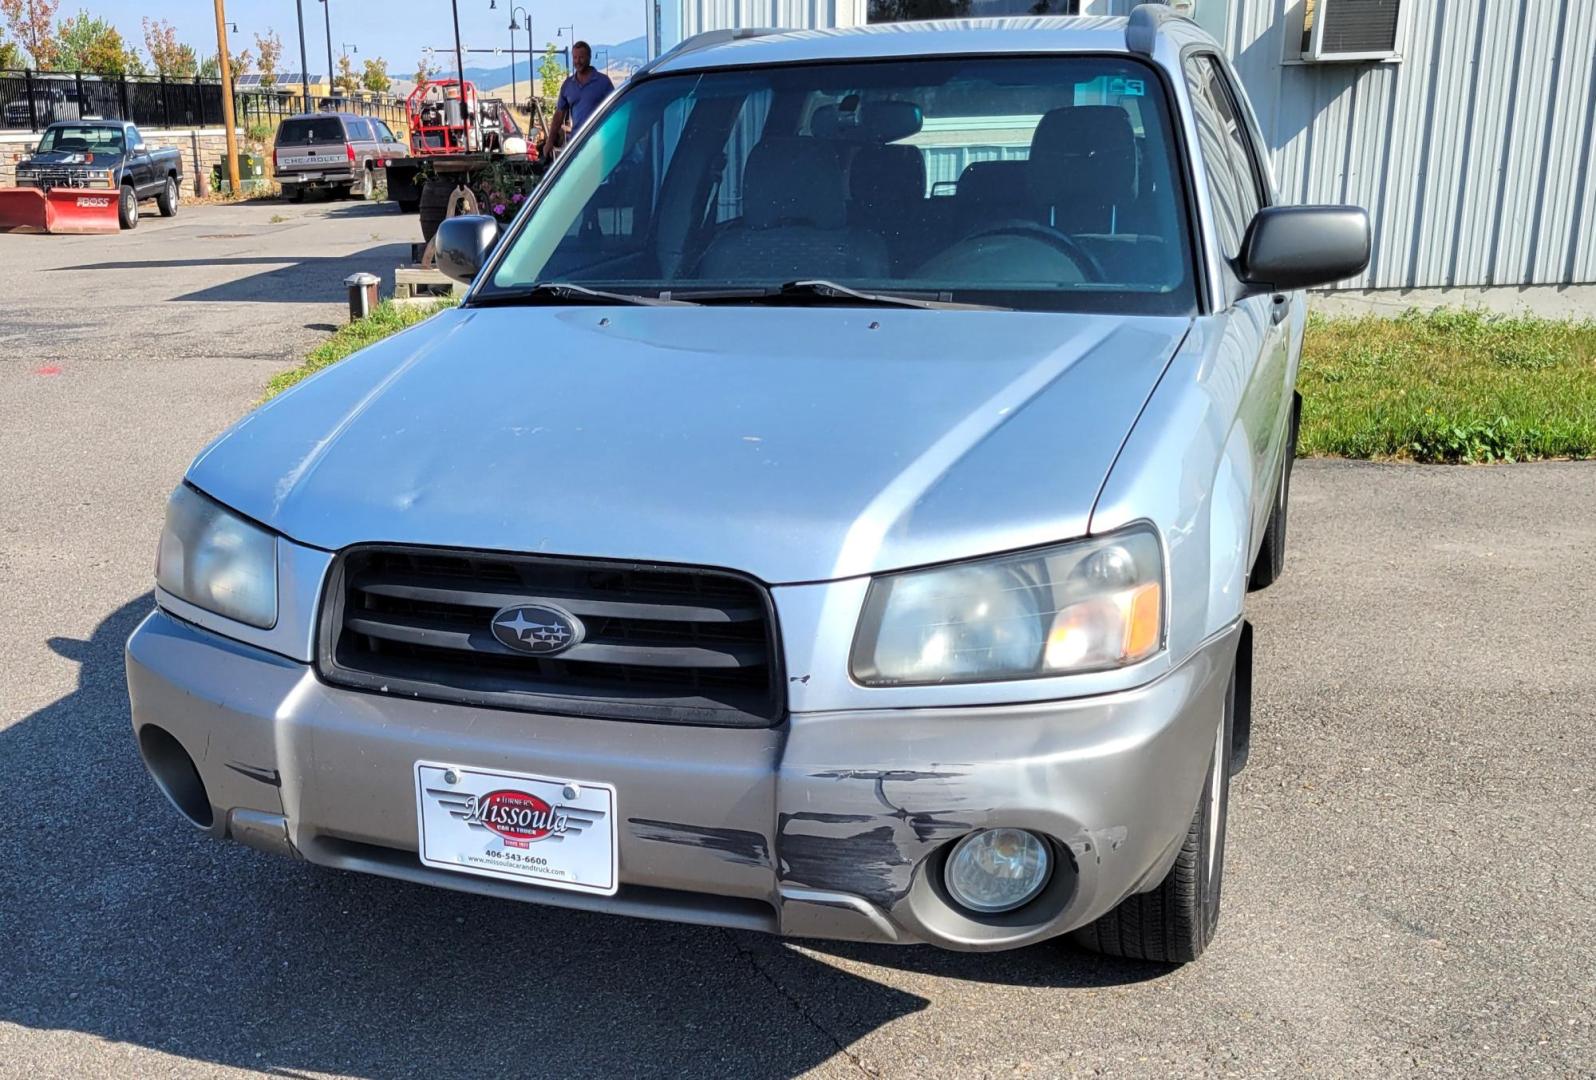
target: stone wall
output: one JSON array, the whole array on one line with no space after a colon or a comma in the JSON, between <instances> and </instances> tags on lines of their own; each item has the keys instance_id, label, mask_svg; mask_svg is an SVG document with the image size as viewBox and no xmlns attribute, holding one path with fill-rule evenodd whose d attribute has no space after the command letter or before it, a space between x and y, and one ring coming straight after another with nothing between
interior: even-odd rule
<instances>
[{"instance_id":1,"label":"stone wall","mask_svg":"<svg viewBox=\"0 0 1596 1080\"><path fill-rule=\"evenodd\" d=\"M147 146L154 148L177 147L183 156L184 195L198 194L199 177L204 174L208 186L210 170L225 158L225 129L221 127L195 129L140 129ZM27 156L27 148L38 141L38 133L0 132L0 186L15 186L15 164ZM238 137L242 148L242 134Z\"/></svg>"}]
</instances>

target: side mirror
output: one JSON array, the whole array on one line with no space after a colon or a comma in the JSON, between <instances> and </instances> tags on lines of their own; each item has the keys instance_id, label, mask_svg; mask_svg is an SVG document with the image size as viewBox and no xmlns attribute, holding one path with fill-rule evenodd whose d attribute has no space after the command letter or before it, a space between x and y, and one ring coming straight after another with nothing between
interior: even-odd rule
<instances>
[{"instance_id":1,"label":"side mirror","mask_svg":"<svg viewBox=\"0 0 1596 1080\"><path fill-rule=\"evenodd\" d=\"M1284 292L1333 284L1361 274L1367 267L1371 256L1371 227L1367 211L1357 206L1286 206L1261 209L1249 226L1236 266L1238 275L1251 292Z\"/></svg>"},{"instance_id":2,"label":"side mirror","mask_svg":"<svg viewBox=\"0 0 1596 1080\"><path fill-rule=\"evenodd\" d=\"M485 264L497 241L499 229L498 222L489 215L461 215L444 220L440 225L434 240L437 267L447 276L462 283L470 283Z\"/></svg>"},{"instance_id":3,"label":"side mirror","mask_svg":"<svg viewBox=\"0 0 1596 1080\"><path fill-rule=\"evenodd\" d=\"M133 144L132 153L145 153L146 145L142 142Z\"/></svg>"}]
</instances>

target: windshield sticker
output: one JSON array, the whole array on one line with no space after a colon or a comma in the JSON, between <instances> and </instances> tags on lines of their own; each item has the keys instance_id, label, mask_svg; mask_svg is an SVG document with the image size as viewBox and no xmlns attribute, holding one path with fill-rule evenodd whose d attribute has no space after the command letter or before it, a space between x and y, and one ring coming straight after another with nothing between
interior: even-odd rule
<instances>
[{"instance_id":1,"label":"windshield sticker","mask_svg":"<svg viewBox=\"0 0 1596 1080\"><path fill-rule=\"evenodd\" d=\"M1120 77L1110 77L1107 82L1107 91L1110 95L1125 97L1145 97L1145 80Z\"/></svg>"}]
</instances>

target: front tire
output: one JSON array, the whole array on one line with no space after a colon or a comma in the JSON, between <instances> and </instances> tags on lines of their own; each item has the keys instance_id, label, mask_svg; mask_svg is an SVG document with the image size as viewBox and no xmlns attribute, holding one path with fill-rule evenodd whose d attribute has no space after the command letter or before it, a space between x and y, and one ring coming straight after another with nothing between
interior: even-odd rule
<instances>
[{"instance_id":1,"label":"front tire","mask_svg":"<svg viewBox=\"0 0 1596 1080\"><path fill-rule=\"evenodd\" d=\"M177 215L180 196L176 180L169 176L165 181L162 191L157 197L157 204L160 214L164 217L170 218Z\"/></svg>"},{"instance_id":2,"label":"front tire","mask_svg":"<svg viewBox=\"0 0 1596 1080\"><path fill-rule=\"evenodd\" d=\"M1126 897L1117 907L1071 935L1076 945L1105 955L1179 965L1198 959L1216 934L1220 906L1236 701L1236 679L1234 673L1226 691L1223 716L1217 730L1202 796L1173 866L1155 890Z\"/></svg>"},{"instance_id":3,"label":"front tire","mask_svg":"<svg viewBox=\"0 0 1596 1080\"><path fill-rule=\"evenodd\" d=\"M119 223L122 230L131 230L136 228L139 220L139 206L137 196L132 184L125 184L121 186L119 202Z\"/></svg>"}]
</instances>

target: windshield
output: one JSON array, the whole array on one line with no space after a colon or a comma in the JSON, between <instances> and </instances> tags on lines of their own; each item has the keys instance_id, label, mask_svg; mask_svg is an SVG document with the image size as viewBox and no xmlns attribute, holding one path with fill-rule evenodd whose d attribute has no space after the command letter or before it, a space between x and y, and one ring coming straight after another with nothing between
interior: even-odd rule
<instances>
[{"instance_id":1,"label":"windshield","mask_svg":"<svg viewBox=\"0 0 1596 1080\"><path fill-rule=\"evenodd\" d=\"M121 128L67 125L50 127L43 134L38 145L39 152L98 152L121 154L125 145Z\"/></svg>"},{"instance_id":2,"label":"windshield","mask_svg":"<svg viewBox=\"0 0 1596 1080\"><path fill-rule=\"evenodd\" d=\"M346 141L342 120L336 116L314 118L301 118L285 120L279 128L276 140L276 146L296 146L316 144L340 144Z\"/></svg>"},{"instance_id":3,"label":"windshield","mask_svg":"<svg viewBox=\"0 0 1596 1080\"><path fill-rule=\"evenodd\" d=\"M486 301L550 283L691 300L776 292L784 284L819 279L859 291L1027 309L1185 314L1196 308L1190 243L1163 85L1151 69L1128 57L990 57L785 66L655 77L634 85L586 131L509 240L505 256L475 297Z\"/></svg>"}]
</instances>

